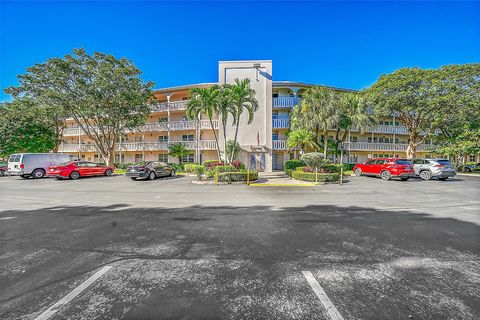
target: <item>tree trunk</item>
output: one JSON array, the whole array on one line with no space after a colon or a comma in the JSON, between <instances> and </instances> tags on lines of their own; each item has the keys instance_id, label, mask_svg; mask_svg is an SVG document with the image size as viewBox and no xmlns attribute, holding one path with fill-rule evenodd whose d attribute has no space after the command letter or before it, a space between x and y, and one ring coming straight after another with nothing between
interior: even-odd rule
<instances>
[{"instance_id":1,"label":"tree trunk","mask_svg":"<svg viewBox=\"0 0 480 320\"><path fill-rule=\"evenodd\" d=\"M415 142L414 143L411 139L406 150L406 155L407 159L413 159L415 156L416 151L416 147Z\"/></svg>"},{"instance_id":2,"label":"tree trunk","mask_svg":"<svg viewBox=\"0 0 480 320\"><path fill-rule=\"evenodd\" d=\"M222 123L223 127L224 146L224 160L223 158L224 164L227 164L228 160L227 149L227 140L226 129L227 123ZM223 160L219 158L219 161Z\"/></svg>"},{"instance_id":3,"label":"tree trunk","mask_svg":"<svg viewBox=\"0 0 480 320\"><path fill-rule=\"evenodd\" d=\"M209 119L212 130L216 144L217 152L217 156L219 160L220 158L220 147L217 134L216 133L213 123L213 121L211 117L209 117Z\"/></svg>"},{"instance_id":4,"label":"tree trunk","mask_svg":"<svg viewBox=\"0 0 480 320\"><path fill-rule=\"evenodd\" d=\"M328 136L326 132L324 132L324 159L327 159L328 145Z\"/></svg>"},{"instance_id":5,"label":"tree trunk","mask_svg":"<svg viewBox=\"0 0 480 320\"><path fill-rule=\"evenodd\" d=\"M239 128L240 114L237 120L236 128L235 132L234 141L232 149L231 157L230 158L230 162L232 162L234 157L236 147L238 131Z\"/></svg>"}]
</instances>

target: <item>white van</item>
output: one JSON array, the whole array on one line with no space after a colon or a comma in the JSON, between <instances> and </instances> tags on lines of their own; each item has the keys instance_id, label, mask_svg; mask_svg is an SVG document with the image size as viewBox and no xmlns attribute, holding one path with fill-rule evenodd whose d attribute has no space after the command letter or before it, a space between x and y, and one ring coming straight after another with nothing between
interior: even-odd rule
<instances>
[{"instance_id":1,"label":"white van","mask_svg":"<svg viewBox=\"0 0 480 320\"><path fill-rule=\"evenodd\" d=\"M59 153L21 153L19 154L13 154L9 157L8 164L8 174L13 175L19 175L23 178L33 177L35 179L44 177L48 167L72 161L78 160L78 156Z\"/></svg>"}]
</instances>

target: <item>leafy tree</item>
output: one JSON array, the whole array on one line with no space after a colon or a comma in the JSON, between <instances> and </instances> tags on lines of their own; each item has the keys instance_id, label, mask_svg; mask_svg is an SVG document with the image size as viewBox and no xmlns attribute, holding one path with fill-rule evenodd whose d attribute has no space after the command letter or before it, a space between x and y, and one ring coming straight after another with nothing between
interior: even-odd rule
<instances>
[{"instance_id":1,"label":"leafy tree","mask_svg":"<svg viewBox=\"0 0 480 320\"><path fill-rule=\"evenodd\" d=\"M309 151L316 150L319 146L314 140L314 135L309 131L305 129L297 129L299 130L290 131L288 135L286 144L289 149L295 149L300 148L302 155L305 151Z\"/></svg>"},{"instance_id":2,"label":"leafy tree","mask_svg":"<svg viewBox=\"0 0 480 320\"><path fill-rule=\"evenodd\" d=\"M228 141L226 145L226 154L233 154L232 161L238 159L238 158L240 151L240 145L237 141L235 145L233 140L228 140Z\"/></svg>"},{"instance_id":3,"label":"leafy tree","mask_svg":"<svg viewBox=\"0 0 480 320\"><path fill-rule=\"evenodd\" d=\"M254 118L254 113L258 108L258 102L255 97L255 91L251 88L249 79L242 79L244 80L235 79L235 83L228 86L229 92L231 96L232 101L233 115L233 125L235 126L234 145L237 145L237 140L240 120L242 114L245 110L248 114L248 124L251 124ZM230 162L233 161L234 153L232 152L230 156Z\"/></svg>"},{"instance_id":4,"label":"leafy tree","mask_svg":"<svg viewBox=\"0 0 480 320\"><path fill-rule=\"evenodd\" d=\"M55 148L57 141L54 118L45 113L45 109L35 104L28 100L24 99L5 103L0 106L0 157L6 157L11 154L19 152L48 152Z\"/></svg>"},{"instance_id":5,"label":"leafy tree","mask_svg":"<svg viewBox=\"0 0 480 320\"><path fill-rule=\"evenodd\" d=\"M229 163L228 155L231 154L227 149L227 127L228 119L229 115L233 115L234 111L232 97L230 90L230 86L227 84L220 87L219 95L217 101L217 111L220 121L223 134L223 143L224 143L223 147L224 163Z\"/></svg>"},{"instance_id":6,"label":"leafy tree","mask_svg":"<svg viewBox=\"0 0 480 320\"><path fill-rule=\"evenodd\" d=\"M454 114L464 107L478 109L480 101L480 64L468 64L444 66L438 69L403 68L387 75L382 75L375 84L365 91L374 105L374 111L377 115L394 116L405 125L409 136L409 142L406 154L408 158L413 158L416 152L416 148L427 139L433 136L437 130L448 131L448 126Z\"/></svg>"},{"instance_id":7,"label":"leafy tree","mask_svg":"<svg viewBox=\"0 0 480 320\"><path fill-rule=\"evenodd\" d=\"M77 124L93 142L100 154L107 164L114 164L114 152L118 137L134 128L144 124L150 111L148 102L152 97L150 90L154 83L143 83L140 77L141 71L125 58L118 59L111 55L96 52L92 55L87 54L84 49L74 49L72 55L67 55L62 58L53 58L27 69L27 73L19 76L20 86L9 88L5 91L17 97L27 97L36 103L54 106L58 109L60 114L73 118Z\"/></svg>"},{"instance_id":8,"label":"leafy tree","mask_svg":"<svg viewBox=\"0 0 480 320\"><path fill-rule=\"evenodd\" d=\"M190 99L187 105L187 115L192 118L196 119L200 119L201 115L206 115L210 123L216 144L217 152L217 156L220 160L220 150L217 132L213 124L213 118L217 112L218 105L218 101L220 94L219 85L215 85L208 88L195 88L190 91Z\"/></svg>"},{"instance_id":9,"label":"leafy tree","mask_svg":"<svg viewBox=\"0 0 480 320\"><path fill-rule=\"evenodd\" d=\"M187 156L191 153L190 152L184 143L177 143L169 146L169 155L174 156L172 157L177 157L179 161L179 164L182 164L182 158L183 156Z\"/></svg>"},{"instance_id":10,"label":"leafy tree","mask_svg":"<svg viewBox=\"0 0 480 320\"><path fill-rule=\"evenodd\" d=\"M311 88L306 91L300 104L293 108L290 116L291 122L291 129L295 130L300 129L305 129L314 133L315 142L319 141L320 133L323 137L324 149L323 153L325 158L327 157L327 152L328 130L334 127L338 122L338 116L335 109L336 92L331 89L317 86Z\"/></svg>"}]
</instances>

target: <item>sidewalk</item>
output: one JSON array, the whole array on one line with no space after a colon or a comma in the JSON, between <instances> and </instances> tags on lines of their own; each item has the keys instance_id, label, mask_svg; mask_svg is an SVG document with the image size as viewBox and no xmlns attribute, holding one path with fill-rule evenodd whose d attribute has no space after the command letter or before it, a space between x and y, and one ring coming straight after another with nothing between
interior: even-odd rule
<instances>
[{"instance_id":1,"label":"sidewalk","mask_svg":"<svg viewBox=\"0 0 480 320\"><path fill-rule=\"evenodd\" d=\"M259 187L284 187L282 186L289 187L308 187L315 186L314 183L302 181L294 180L287 175L283 172L273 172L269 173L263 172L259 172L259 178L258 182L249 184L250 186Z\"/></svg>"}]
</instances>

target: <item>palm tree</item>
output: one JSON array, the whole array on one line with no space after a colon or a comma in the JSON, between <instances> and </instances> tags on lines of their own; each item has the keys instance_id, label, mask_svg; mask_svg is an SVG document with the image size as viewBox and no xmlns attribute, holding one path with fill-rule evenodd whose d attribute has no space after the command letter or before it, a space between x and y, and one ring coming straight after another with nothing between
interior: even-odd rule
<instances>
[{"instance_id":1,"label":"palm tree","mask_svg":"<svg viewBox=\"0 0 480 320\"><path fill-rule=\"evenodd\" d=\"M177 143L169 146L169 155L174 156L172 157L177 157L179 161L179 164L182 164L182 158L183 156L187 156L191 153L190 152L184 143Z\"/></svg>"},{"instance_id":2,"label":"palm tree","mask_svg":"<svg viewBox=\"0 0 480 320\"><path fill-rule=\"evenodd\" d=\"M237 145L237 141L239 125L242 113L246 110L248 113L248 124L252 123L254 117L254 113L258 108L258 102L255 97L255 92L250 86L250 80L248 79L238 80L240 79L235 79L235 83L229 86L229 90L231 97L232 101L233 113L233 125L236 126L233 145ZM233 161L234 154L233 151L230 157L230 161Z\"/></svg>"},{"instance_id":3,"label":"palm tree","mask_svg":"<svg viewBox=\"0 0 480 320\"><path fill-rule=\"evenodd\" d=\"M213 118L217 111L217 102L220 92L218 84L208 88L195 88L190 91L190 99L187 105L187 115L191 118L200 119L202 114L206 115L210 123L216 144L217 152L218 159L220 159L220 148L217 133L213 123Z\"/></svg>"},{"instance_id":4,"label":"palm tree","mask_svg":"<svg viewBox=\"0 0 480 320\"><path fill-rule=\"evenodd\" d=\"M293 131L289 132L287 140L287 147L290 149L295 149L300 148L302 154L307 150L315 150L318 148L318 144L314 140L314 135L310 131L303 129Z\"/></svg>"},{"instance_id":5,"label":"palm tree","mask_svg":"<svg viewBox=\"0 0 480 320\"><path fill-rule=\"evenodd\" d=\"M335 97L335 92L334 90L322 87L312 87L306 91L300 104L294 107L291 114L291 127L293 130L300 129L305 129L314 133L315 137L315 142L319 141L320 134L322 134L323 145L324 147L323 153L325 158L327 157L328 143L328 130L334 127L337 122L338 116L336 112L334 103Z\"/></svg>"},{"instance_id":6,"label":"palm tree","mask_svg":"<svg viewBox=\"0 0 480 320\"><path fill-rule=\"evenodd\" d=\"M217 101L217 113L218 113L223 132L223 139L224 163L228 163L227 142L227 133L226 135L227 128L227 124L229 115L234 113L232 98L231 92L229 84L224 84L220 89L219 95Z\"/></svg>"}]
</instances>

